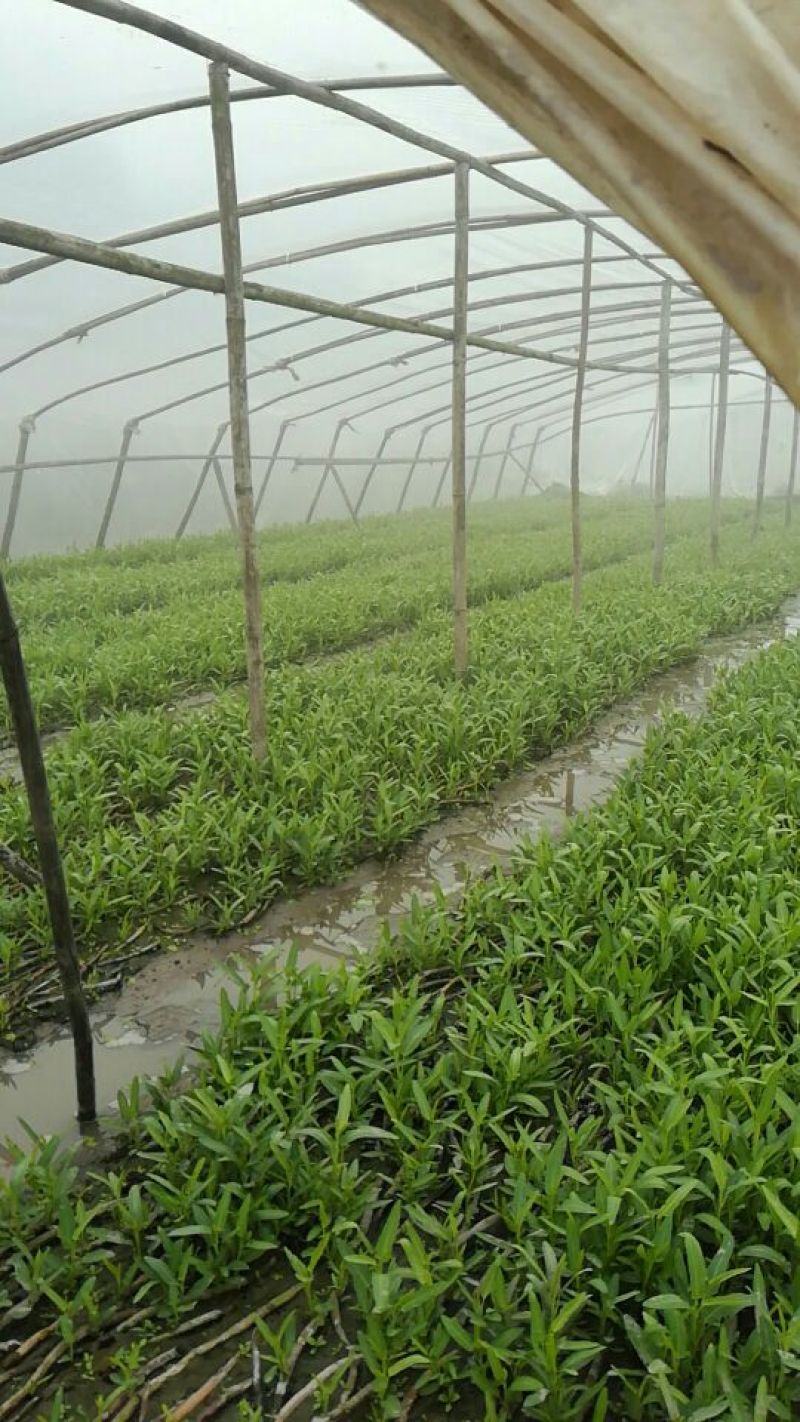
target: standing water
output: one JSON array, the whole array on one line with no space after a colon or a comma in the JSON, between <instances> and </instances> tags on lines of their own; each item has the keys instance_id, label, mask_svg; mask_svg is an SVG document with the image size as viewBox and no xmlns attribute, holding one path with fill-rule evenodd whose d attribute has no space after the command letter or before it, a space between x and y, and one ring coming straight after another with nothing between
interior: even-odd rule
<instances>
[{"instance_id":1,"label":"standing water","mask_svg":"<svg viewBox=\"0 0 800 1422\"><path fill-rule=\"evenodd\" d=\"M589 732L538 763L535 768L503 781L487 799L438 820L392 861L366 861L338 885L319 887L271 907L245 932L214 939L194 936L175 951L154 958L125 984L114 1000L92 1010L100 1110L115 1108L116 1094L137 1074L153 1075L174 1064L219 1018L219 996L232 963L256 961L265 954L295 948L300 966L313 962L334 967L358 957L377 943L384 922L396 927L416 899L424 903L441 891L456 901L468 879L496 865L508 865L521 840L563 830L571 816L606 797L632 758L641 750L648 729L669 709L698 715L720 670L735 668L779 638L800 633L800 596L793 596L770 623L709 642L695 660L654 678L641 692L610 709ZM62 1027L51 1027L25 1056L0 1056L0 1134L25 1142L24 1122L39 1134L75 1135L72 1042Z\"/></svg>"}]
</instances>

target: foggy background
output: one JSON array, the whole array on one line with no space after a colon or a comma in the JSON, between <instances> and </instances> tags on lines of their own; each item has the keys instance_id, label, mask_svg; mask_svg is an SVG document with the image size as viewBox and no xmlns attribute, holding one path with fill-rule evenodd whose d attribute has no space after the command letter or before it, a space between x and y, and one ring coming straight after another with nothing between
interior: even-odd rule
<instances>
[{"instance_id":1,"label":"foggy background","mask_svg":"<svg viewBox=\"0 0 800 1422\"><path fill-rule=\"evenodd\" d=\"M140 421L129 452L159 457L153 464L127 464L108 543L174 533L218 425L227 418L224 304L221 297L186 292L38 353L0 373L0 464L14 462L20 419L35 415L28 460L79 460L77 467L26 472L12 553L93 545L126 420ZM340 348L305 357L303 351L360 332L352 325L249 302L247 310L251 409L253 468L256 489L284 421L291 420L259 519L260 525L304 518L321 470L293 459L325 456L340 420L348 420L337 445L341 475L354 499L368 470L345 462L374 455L386 430L396 427L383 452L400 462L378 469L362 512L393 509L423 429L430 425L422 455L445 457L449 448L449 348L411 336L369 332ZM213 149L207 108L139 123L1 166L2 212L11 218L98 240L216 207ZM164 43L47 0L25 0L2 37L2 145L86 118L205 92L205 62ZM279 261L254 279L352 303L394 288L452 278L453 242L450 233L311 258L299 254L323 243L452 218L453 180L451 175L246 218L242 223L243 262ZM156 0L150 8L309 80L433 72L429 60L346 0ZM298 99L281 97L233 105L239 202L311 184L438 162L438 157ZM484 448L474 497L491 497L511 429L522 465L541 426L534 475L542 483L567 480L573 374L549 365L472 351L468 361L468 453ZM151 282L74 264L59 264L1 288L0 365L77 325L166 290ZM715 312L676 293L668 493L697 495L708 490L710 375L679 376L680 358L695 340L707 349L691 365L715 365L721 324ZM586 491L606 491L631 478L650 423L656 395L653 376L616 377L588 374L581 474ZM531 317L531 325L506 336L575 353L577 297L540 294L580 284L580 268L574 267L472 281L470 302L516 293L519 301L470 314L470 329ZM443 140L486 156L526 149L523 141L469 95L454 87L356 93L353 97ZM631 290L593 292L590 356L628 358L656 342L658 279L632 260L595 267L595 288L614 282ZM763 391L758 363L735 349L730 398L724 492L750 494L755 486ZM470 272L582 255L583 230L571 221L471 233ZM219 234L215 227L134 245L135 251L219 271ZM533 159L504 170L562 201L595 212L601 205L547 159ZM472 218L546 211L540 206L473 173L470 185ZM788 473L793 412L775 390L766 490L781 490ZM450 286L378 303L377 310L449 321ZM216 481L209 477L187 532L209 532L227 523ZM442 467L418 465L406 506L430 504ZM80 388L208 347L218 350L87 393ZM316 516L345 517L341 495L330 478ZM604 324L603 306L643 299L653 307ZM609 214L601 226L651 253L649 241ZM524 472L507 459L502 491L520 492ZM14 266L35 254L1 246L0 267ZM0 518L4 521L12 475L0 472ZM160 408L214 385L224 387L159 413ZM613 255L614 245L598 236L594 256ZM321 383L350 370L353 378L326 386ZM649 450L639 480L647 485ZM233 89L251 83L232 74Z\"/></svg>"}]
</instances>

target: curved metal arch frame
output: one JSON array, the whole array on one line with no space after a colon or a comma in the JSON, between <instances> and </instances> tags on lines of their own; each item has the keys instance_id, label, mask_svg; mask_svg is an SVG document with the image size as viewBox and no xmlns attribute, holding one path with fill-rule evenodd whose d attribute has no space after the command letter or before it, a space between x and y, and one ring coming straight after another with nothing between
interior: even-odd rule
<instances>
[{"instance_id":1,"label":"curved metal arch frame","mask_svg":"<svg viewBox=\"0 0 800 1422\"><path fill-rule=\"evenodd\" d=\"M259 81L258 87L232 91L230 103L290 95L361 122L443 160L439 163L319 183L238 204L239 218L455 173L471 171L546 210L531 214L523 211L473 219L469 232L571 220L615 248L613 254L598 253L591 263L634 262L655 278L654 285L669 283L706 316L714 311L689 280L665 267L672 260L657 252L638 251L616 233L600 225L599 219L614 221L613 213L579 210L501 170L503 164L541 160L543 155L529 150L481 158L395 120L364 103L347 97L348 91L452 85L448 77L437 73L389 78L367 77L311 83L252 59L191 30L119 0L53 0L72 8L138 29ZM0 367L0 373L66 341L83 338L89 331L136 313L190 289L221 290L218 278L167 263L150 262L136 255L129 266L112 260L112 254L127 245L219 223L220 211L210 211L129 233L104 243L89 243L31 229L21 232L22 224L1 224L0 237L44 251L46 255L0 272L0 285L27 276L62 259L78 259L166 281L176 273L176 287L106 313L18 354ZM397 332L429 336L425 347L331 377L317 385L350 381L382 365L399 364L453 342L452 330L429 327L430 317L413 320L367 313L365 306L411 294L411 288L376 295L355 306L319 301L251 283L248 298L295 306L310 313L302 318L250 334L251 341L329 317L374 327L286 356L250 374L250 381L264 374L289 371L297 381L296 362L363 338ZM17 160L139 121L208 106L208 95L197 95L118 114L105 115L32 137L0 149L0 164ZM502 357L522 357L562 366L561 376L543 377L549 384L571 378L580 363L563 348L531 350L526 339L505 342L491 337L526 326L522 320L468 333L474 360L497 352ZM255 271L370 245L454 234L456 223L447 221L359 236L254 263L247 270ZM14 483L21 483L30 437L36 419L83 394L189 361L225 348L221 343L78 388L53 399L21 422ZM138 425L192 399L202 398L225 388L224 382L143 412L126 422L117 459L120 478ZM625 361L597 361L584 356L586 370L606 371L611 385L641 375L656 379L659 367L633 368ZM551 270L582 265L577 257L468 274L471 282L527 270ZM289 457L279 452L287 429L319 411L305 411L281 425L257 502L261 503L275 461ZM545 289L532 293L511 292L472 304L474 310L557 295ZM597 337L606 305L592 312L592 344L613 343L616 337ZM224 497L224 486L217 461L222 458L219 430L204 467L214 463ZM252 414L301 392L289 391L252 406ZM415 290L431 290L452 285L452 278L421 283ZM717 375L718 365L689 368L681 373ZM402 425L385 430L377 457L378 463L386 443ZM731 371L763 380L763 373L734 366ZM615 288L613 283L590 287L590 295ZM344 397L357 401L374 393L374 388ZM628 358L650 358L657 350L649 348ZM432 313L432 319L455 313L451 307ZM505 384L509 399L522 381ZM415 455L405 488L420 459ZM347 421L339 420L334 442ZM563 294L573 294L581 288L563 288ZM4 537L1 552L8 553L8 538ZM626 320L645 319L639 312ZM366 487L354 510L360 510ZM420 436L421 447L431 425ZM675 352L684 343L671 342ZM419 373L398 377L398 383ZM368 414L381 404L357 413ZM704 356L706 347L693 348ZM419 423L419 416L403 424Z\"/></svg>"}]
</instances>

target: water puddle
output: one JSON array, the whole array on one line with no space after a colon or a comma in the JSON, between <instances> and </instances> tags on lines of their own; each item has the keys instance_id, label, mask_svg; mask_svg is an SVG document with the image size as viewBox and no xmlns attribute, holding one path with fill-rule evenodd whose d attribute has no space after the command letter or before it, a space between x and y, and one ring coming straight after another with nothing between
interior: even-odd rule
<instances>
[{"instance_id":1,"label":"water puddle","mask_svg":"<svg viewBox=\"0 0 800 1422\"><path fill-rule=\"evenodd\" d=\"M615 706L586 734L526 771L504 781L484 802L465 807L430 826L395 861L366 861L336 886L321 886L274 905L245 931L217 939L194 937L173 952L153 958L113 997L91 1011L96 1041L96 1073L101 1110L114 1108L117 1093L137 1074L153 1075L174 1064L218 1019L219 993L226 980L226 965L238 960L255 961L267 952L295 947L301 965L313 962L332 966L353 960L374 946L386 921L393 928L407 915L414 899L430 901L439 890L456 900L468 879L496 865L508 865L520 840L547 831L558 833L572 816L606 797L629 762L640 752L647 730L669 709L698 714L722 668L734 668L779 638L800 634L800 598L798 594L767 624L708 642L698 658L652 679L643 690ZM20 1057L0 1056L0 1134L25 1142L24 1119L36 1132L75 1136L71 1041L60 1027L49 1027L31 1052Z\"/></svg>"}]
</instances>

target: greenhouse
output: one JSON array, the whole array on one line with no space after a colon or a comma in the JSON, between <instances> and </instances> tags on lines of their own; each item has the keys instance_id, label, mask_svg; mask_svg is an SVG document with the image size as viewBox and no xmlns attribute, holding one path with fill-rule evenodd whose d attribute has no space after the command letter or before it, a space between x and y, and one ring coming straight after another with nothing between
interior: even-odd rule
<instances>
[{"instance_id":1,"label":"greenhouse","mask_svg":"<svg viewBox=\"0 0 800 1422\"><path fill-rule=\"evenodd\" d=\"M4 53L0 535L0 1422L276 1422L373 1418L619 1422L793 1419L800 1406L800 1035L798 406L800 29L789 5L737 0L722 28L713 1L654 5L649 28L627 0L453 0L211 1L25 0Z\"/></svg>"}]
</instances>

